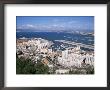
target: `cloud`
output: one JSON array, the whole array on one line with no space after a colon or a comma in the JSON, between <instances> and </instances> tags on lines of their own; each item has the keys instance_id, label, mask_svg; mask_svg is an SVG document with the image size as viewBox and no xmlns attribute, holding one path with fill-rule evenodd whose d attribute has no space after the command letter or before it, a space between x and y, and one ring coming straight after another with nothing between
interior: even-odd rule
<instances>
[{"instance_id":1,"label":"cloud","mask_svg":"<svg viewBox=\"0 0 110 90\"><path fill-rule=\"evenodd\" d=\"M17 30L18 29L28 30L26 29L35 30L37 31L38 30L71 30L84 29L88 29L92 27L93 26L89 26L91 25L87 23L82 23L74 20L66 22L60 22L59 20L55 19L54 20L52 23L47 23L33 24L29 24L21 25L17 26Z\"/></svg>"},{"instance_id":2,"label":"cloud","mask_svg":"<svg viewBox=\"0 0 110 90\"><path fill-rule=\"evenodd\" d=\"M36 27L35 26L30 24L27 24L27 27L32 28Z\"/></svg>"}]
</instances>

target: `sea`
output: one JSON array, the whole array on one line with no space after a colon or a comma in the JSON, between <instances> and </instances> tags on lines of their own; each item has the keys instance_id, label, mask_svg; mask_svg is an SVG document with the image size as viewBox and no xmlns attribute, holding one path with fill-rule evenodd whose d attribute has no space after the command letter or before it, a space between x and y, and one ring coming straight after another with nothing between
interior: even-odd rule
<instances>
[{"instance_id":1,"label":"sea","mask_svg":"<svg viewBox=\"0 0 110 90\"><path fill-rule=\"evenodd\" d=\"M57 40L62 40L71 41L84 44L89 45L95 46L94 45L94 36L90 35L83 35L79 33L73 33L59 32L16 32L16 38L18 39L23 37L28 38L40 38L48 40L53 42L54 43L52 47L56 50L57 49L65 49L65 48L70 46L70 47L73 45L66 45L68 44L63 45L63 46L62 48L62 43L54 41ZM91 51L91 50L86 48L82 48L83 50L87 50Z\"/></svg>"}]
</instances>

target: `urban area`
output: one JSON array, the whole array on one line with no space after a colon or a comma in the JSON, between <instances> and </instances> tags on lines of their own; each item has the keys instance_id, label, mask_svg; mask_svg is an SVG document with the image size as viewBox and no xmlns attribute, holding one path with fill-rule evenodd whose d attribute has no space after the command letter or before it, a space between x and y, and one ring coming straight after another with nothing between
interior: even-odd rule
<instances>
[{"instance_id":1,"label":"urban area","mask_svg":"<svg viewBox=\"0 0 110 90\"><path fill-rule=\"evenodd\" d=\"M83 46L91 49L94 47L84 45L80 43L71 42L63 40L56 40L56 42L58 42L62 43L61 46L65 49L54 49L53 46L54 42L45 39L39 38L27 38L23 37L16 40L16 53L17 63L20 63L16 65L17 69L16 73L19 74L94 74L94 51L86 51L81 49ZM67 45L74 44L74 46L65 46L65 42ZM25 67L26 62L28 63L27 67ZM24 67L24 68L21 67L25 66ZM22 63L25 62L24 64ZM22 60L19 60L20 59ZM21 65L23 66L20 66Z\"/></svg>"}]
</instances>

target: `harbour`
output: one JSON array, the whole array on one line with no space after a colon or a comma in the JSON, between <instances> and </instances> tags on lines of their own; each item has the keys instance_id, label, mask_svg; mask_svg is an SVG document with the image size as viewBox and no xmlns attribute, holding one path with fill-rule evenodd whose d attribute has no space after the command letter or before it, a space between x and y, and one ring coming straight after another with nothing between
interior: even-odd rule
<instances>
[{"instance_id":1,"label":"harbour","mask_svg":"<svg viewBox=\"0 0 110 90\"><path fill-rule=\"evenodd\" d=\"M77 43L72 41L60 40L55 40L55 41L63 43L68 44L79 46L85 48L92 49L93 51L94 47L93 45L88 45L80 43ZM70 48L70 47L69 46L69 48Z\"/></svg>"}]
</instances>

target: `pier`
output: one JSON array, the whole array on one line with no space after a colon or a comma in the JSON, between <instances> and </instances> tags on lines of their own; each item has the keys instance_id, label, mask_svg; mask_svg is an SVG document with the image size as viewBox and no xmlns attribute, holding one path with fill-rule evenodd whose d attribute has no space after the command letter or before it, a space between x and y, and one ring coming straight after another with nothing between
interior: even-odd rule
<instances>
[{"instance_id":1,"label":"pier","mask_svg":"<svg viewBox=\"0 0 110 90\"><path fill-rule=\"evenodd\" d=\"M55 40L55 41L67 44L73 45L77 45L81 47L90 49L94 49L94 46L92 45L88 45L80 43L77 43L72 41L60 40Z\"/></svg>"}]
</instances>

